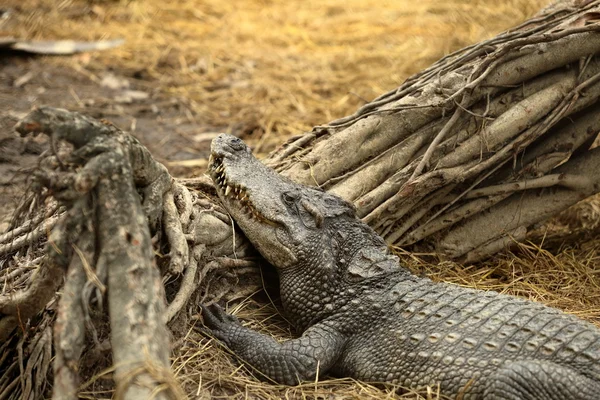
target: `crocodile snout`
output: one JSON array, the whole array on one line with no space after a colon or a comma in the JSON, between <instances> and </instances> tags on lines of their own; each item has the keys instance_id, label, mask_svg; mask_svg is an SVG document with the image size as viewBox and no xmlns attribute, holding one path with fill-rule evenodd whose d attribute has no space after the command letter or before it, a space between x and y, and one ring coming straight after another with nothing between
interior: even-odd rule
<instances>
[{"instance_id":1,"label":"crocodile snout","mask_svg":"<svg viewBox=\"0 0 600 400\"><path fill-rule=\"evenodd\" d=\"M223 157L229 155L233 155L237 153L250 153L250 150L244 142L239 138L232 135L223 133L218 136L212 141L211 146L211 152L213 157Z\"/></svg>"}]
</instances>

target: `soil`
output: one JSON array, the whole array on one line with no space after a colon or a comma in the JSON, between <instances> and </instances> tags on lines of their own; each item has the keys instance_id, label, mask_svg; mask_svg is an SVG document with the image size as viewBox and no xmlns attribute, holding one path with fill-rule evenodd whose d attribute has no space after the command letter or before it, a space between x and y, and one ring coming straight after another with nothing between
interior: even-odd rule
<instances>
[{"instance_id":1,"label":"soil","mask_svg":"<svg viewBox=\"0 0 600 400\"><path fill-rule=\"evenodd\" d=\"M166 165L174 176L190 176L201 173L208 157L210 141L221 129L203 124L192 114L187 105L187 99L167 97L151 89L152 83L136 72L113 70L104 72L98 77L86 71L61 67L45 62L43 57L35 57L13 53L0 57L0 205L0 232L5 230L12 211L25 191L28 177L35 167L38 155L48 147L47 138L43 136L22 138L12 128L32 107L46 105L80 111L94 117L107 119L121 128L130 131L151 151L155 158Z\"/></svg>"}]
</instances>

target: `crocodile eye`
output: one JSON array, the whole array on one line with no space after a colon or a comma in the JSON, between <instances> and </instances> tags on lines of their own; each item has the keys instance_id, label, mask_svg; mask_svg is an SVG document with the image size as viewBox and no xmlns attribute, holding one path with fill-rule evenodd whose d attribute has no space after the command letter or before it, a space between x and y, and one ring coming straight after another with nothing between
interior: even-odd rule
<instances>
[{"instance_id":1,"label":"crocodile eye","mask_svg":"<svg viewBox=\"0 0 600 400\"><path fill-rule=\"evenodd\" d=\"M295 202L295 197L291 194L288 192L284 192L282 195L282 200L285 204L290 205L294 204Z\"/></svg>"}]
</instances>

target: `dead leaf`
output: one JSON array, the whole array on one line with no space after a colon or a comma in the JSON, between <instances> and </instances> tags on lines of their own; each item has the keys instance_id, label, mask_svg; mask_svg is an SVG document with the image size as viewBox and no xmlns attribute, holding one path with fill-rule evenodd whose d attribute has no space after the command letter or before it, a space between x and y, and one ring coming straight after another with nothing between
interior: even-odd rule
<instances>
[{"instance_id":1,"label":"dead leaf","mask_svg":"<svg viewBox=\"0 0 600 400\"><path fill-rule=\"evenodd\" d=\"M125 90L119 95L115 96L115 101L121 103L125 103L129 104L138 101L147 99L150 95L146 92L137 90Z\"/></svg>"},{"instance_id":2,"label":"dead leaf","mask_svg":"<svg viewBox=\"0 0 600 400\"><path fill-rule=\"evenodd\" d=\"M34 77L34 73L33 72L29 72L21 76L14 81L13 86L18 88L21 87L27 83Z\"/></svg>"},{"instance_id":3,"label":"dead leaf","mask_svg":"<svg viewBox=\"0 0 600 400\"><path fill-rule=\"evenodd\" d=\"M115 90L121 90L129 88L130 84L128 80L122 77L118 77L111 73L107 73L109 74L104 75L100 83L104 87Z\"/></svg>"},{"instance_id":4,"label":"dead leaf","mask_svg":"<svg viewBox=\"0 0 600 400\"><path fill-rule=\"evenodd\" d=\"M30 40L22 40L9 37L2 37L0 40L0 48L4 48L36 54L59 55L70 55L76 53L108 49L120 46L124 43L124 39L119 39L107 41L85 42L81 42L70 40L44 41Z\"/></svg>"}]
</instances>

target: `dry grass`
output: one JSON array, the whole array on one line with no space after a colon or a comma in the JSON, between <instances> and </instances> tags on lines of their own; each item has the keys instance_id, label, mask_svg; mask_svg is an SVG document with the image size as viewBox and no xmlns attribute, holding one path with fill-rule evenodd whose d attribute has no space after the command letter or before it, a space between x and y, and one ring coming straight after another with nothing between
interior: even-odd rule
<instances>
[{"instance_id":1,"label":"dry grass","mask_svg":"<svg viewBox=\"0 0 600 400\"><path fill-rule=\"evenodd\" d=\"M111 68L142 72L159 88L170 95L188 98L196 119L221 129L242 131L255 141L260 150L269 150L288 136L351 113L361 104L398 85L406 78L451 51L491 36L522 21L546 4L549 0L425 0L416 2L408 0L311 0L305 1L261 0L230 1L216 0L146 1L76 1L8 0L34 11L11 33L28 38L91 40L125 38L127 43L118 49L51 61L77 66L88 72Z\"/></svg>"},{"instance_id":2,"label":"dry grass","mask_svg":"<svg viewBox=\"0 0 600 400\"><path fill-rule=\"evenodd\" d=\"M546 4L548 0L423 0L418 2L406 0L308 0L301 2L277 0L250 1L198 0L164 1L73 1L9 0L16 8L31 10L9 34L28 38L93 40L111 38L126 38L126 44L118 49L66 58L51 58L47 62L68 65L92 76L109 68L140 74L164 95L185 98L190 106L191 118L218 129L242 133L262 152L270 150L289 136L330 120L349 114L366 101L398 85L411 74L417 72L448 52L491 36L525 19ZM403 254L402 259L414 272L426 274L434 279L524 296L571 312L600 324L600 240L585 236L594 230L582 233L578 247L548 251L532 245L524 245L514 254L500 256L481 265L467 267L448 262L436 263L423 261L432 257ZM434 389L429 393L397 395L394 387L374 386L345 379L325 381L292 388L260 383L246 367L241 367L213 340L207 339L196 326L190 326L188 332L175 342L173 367L189 398L329 398L350 399L367 398L438 399ZM291 337L288 326L268 302L249 299L234 310L255 328L282 339ZM597 230L600 209L596 202L562 217L563 228L568 230L574 216L582 216ZM96 398L110 398L112 391L101 392L101 385L89 384L84 395Z\"/></svg>"}]
</instances>

